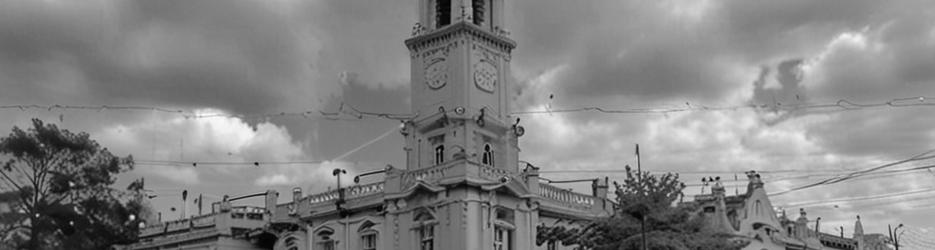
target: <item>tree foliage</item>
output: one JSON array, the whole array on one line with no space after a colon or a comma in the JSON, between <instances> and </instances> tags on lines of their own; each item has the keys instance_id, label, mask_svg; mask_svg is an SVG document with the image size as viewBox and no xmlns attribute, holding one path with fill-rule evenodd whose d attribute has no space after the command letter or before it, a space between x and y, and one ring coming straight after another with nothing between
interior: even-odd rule
<instances>
[{"instance_id":1,"label":"tree foliage","mask_svg":"<svg viewBox=\"0 0 935 250\"><path fill-rule=\"evenodd\" d=\"M18 198L13 203L19 216L12 221L16 228L6 234L22 233L26 236L16 248L37 249L104 249L113 244L128 243L134 241L138 231L139 213L145 209L141 200L142 180L135 182L130 187L136 190L122 191L112 188L118 174L133 168L132 156L117 157L96 142L86 133L74 133L34 118L30 129L26 130L15 127L7 137L0 138L0 159L6 159L0 170L5 189L11 190Z\"/></svg>"},{"instance_id":2,"label":"tree foliage","mask_svg":"<svg viewBox=\"0 0 935 250\"><path fill-rule=\"evenodd\" d=\"M642 249L642 240L645 235L647 248L653 250L740 249L745 245L732 240L732 235L721 235L704 231L701 218L691 215L696 209L692 206L676 206L676 203L683 194L684 184L679 181L677 174L669 173L658 175L651 175L647 172L632 171L627 165L626 172L626 179L621 183L614 182L617 205L612 217L587 222L577 228L568 228L561 226L552 226L540 225L537 229L537 243L542 244L550 241L567 245L577 245L585 249L608 250L633 250Z\"/></svg>"}]
</instances>

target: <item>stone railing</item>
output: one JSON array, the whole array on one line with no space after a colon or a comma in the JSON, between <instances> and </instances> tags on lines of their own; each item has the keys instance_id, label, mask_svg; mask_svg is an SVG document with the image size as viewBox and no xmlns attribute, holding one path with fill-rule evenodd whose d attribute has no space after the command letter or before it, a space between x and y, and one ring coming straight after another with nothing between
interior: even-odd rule
<instances>
[{"instance_id":1,"label":"stone railing","mask_svg":"<svg viewBox=\"0 0 935 250\"><path fill-rule=\"evenodd\" d=\"M197 217L192 218L191 221L192 227L196 227L197 228L213 226L215 225L215 215L213 214L208 214L210 215L205 215Z\"/></svg>"},{"instance_id":2,"label":"stone railing","mask_svg":"<svg viewBox=\"0 0 935 250\"><path fill-rule=\"evenodd\" d=\"M167 227L166 231L168 232L172 232L180 230L186 230L190 228L190 221L187 219L181 219L183 220L179 220L167 222Z\"/></svg>"},{"instance_id":3,"label":"stone railing","mask_svg":"<svg viewBox=\"0 0 935 250\"><path fill-rule=\"evenodd\" d=\"M318 194L311 195L308 197L309 201L309 203L314 204L326 202L334 200L337 200L339 197L339 193L337 190L334 190L330 191Z\"/></svg>"},{"instance_id":4,"label":"stone railing","mask_svg":"<svg viewBox=\"0 0 935 250\"><path fill-rule=\"evenodd\" d=\"M576 209L589 209L597 203L597 198L589 195L578 193L542 183L540 183L539 194L542 198L556 202L564 207Z\"/></svg>"},{"instance_id":5,"label":"stone railing","mask_svg":"<svg viewBox=\"0 0 935 250\"><path fill-rule=\"evenodd\" d=\"M451 176L448 172L452 169L452 163L447 165L437 166L421 169L410 171L402 175L402 182L404 187L408 187L415 182L419 181L432 182Z\"/></svg>"},{"instance_id":6,"label":"stone railing","mask_svg":"<svg viewBox=\"0 0 935 250\"><path fill-rule=\"evenodd\" d=\"M501 177L510 176L510 174L507 170L486 166L479 166L480 170L479 173L481 178L489 180L498 181Z\"/></svg>"},{"instance_id":7,"label":"stone railing","mask_svg":"<svg viewBox=\"0 0 935 250\"><path fill-rule=\"evenodd\" d=\"M139 235L142 237L163 233L166 225L163 223L157 223L159 224L149 225L142 229L140 229L140 231Z\"/></svg>"},{"instance_id":8,"label":"stone railing","mask_svg":"<svg viewBox=\"0 0 935 250\"><path fill-rule=\"evenodd\" d=\"M382 193L385 186L384 182L378 182L369 184L351 186L340 189L344 191L345 199L349 199ZM317 204L335 201L340 198L340 190L333 190L322 193L309 195L307 198L310 204Z\"/></svg>"},{"instance_id":9,"label":"stone railing","mask_svg":"<svg viewBox=\"0 0 935 250\"><path fill-rule=\"evenodd\" d=\"M346 198L350 199L351 198L366 196L368 195L382 193L384 189L384 182L379 182L375 183L369 184L351 186L346 188Z\"/></svg>"}]
</instances>

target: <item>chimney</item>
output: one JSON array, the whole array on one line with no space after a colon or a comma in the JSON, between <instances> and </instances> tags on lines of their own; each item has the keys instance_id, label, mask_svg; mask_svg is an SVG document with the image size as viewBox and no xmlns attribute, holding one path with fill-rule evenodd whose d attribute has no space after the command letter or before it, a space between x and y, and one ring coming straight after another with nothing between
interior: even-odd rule
<instances>
[{"instance_id":1,"label":"chimney","mask_svg":"<svg viewBox=\"0 0 935 250\"><path fill-rule=\"evenodd\" d=\"M302 198L302 189L299 187L295 187L293 190L293 198L292 200L293 204L298 204L300 199Z\"/></svg>"},{"instance_id":2,"label":"chimney","mask_svg":"<svg viewBox=\"0 0 935 250\"><path fill-rule=\"evenodd\" d=\"M279 195L277 191L273 190L267 190L265 198L265 206L267 211L265 212L268 214L272 214L275 210L278 201L278 197Z\"/></svg>"},{"instance_id":3,"label":"chimney","mask_svg":"<svg viewBox=\"0 0 935 250\"><path fill-rule=\"evenodd\" d=\"M529 191L537 196L539 193L539 171L538 173L539 168L532 165L533 164L526 163L526 168L524 169L525 183Z\"/></svg>"}]
</instances>

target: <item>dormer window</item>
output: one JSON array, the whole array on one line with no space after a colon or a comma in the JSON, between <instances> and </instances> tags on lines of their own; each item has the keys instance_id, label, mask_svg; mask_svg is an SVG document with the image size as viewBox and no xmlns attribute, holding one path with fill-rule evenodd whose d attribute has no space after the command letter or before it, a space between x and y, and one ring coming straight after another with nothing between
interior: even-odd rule
<instances>
[{"instance_id":1,"label":"dormer window","mask_svg":"<svg viewBox=\"0 0 935 250\"><path fill-rule=\"evenodd\" d=\"M449 25L451 21L451 0L437 0L435 7L435 18L436 28L440 28L444 26Z\"/></svg>"},{"instance_id":2,"label":"dormer window","mask_svg":"<svg viewBox=\"0 0 935 250\"><path fill-rule=\"evenodd\" d=\"M494 166L494 156L492 148L490 144L485 144L483 149L482 160L482 164L488 166Z\"/></svg>"}]
</instances>

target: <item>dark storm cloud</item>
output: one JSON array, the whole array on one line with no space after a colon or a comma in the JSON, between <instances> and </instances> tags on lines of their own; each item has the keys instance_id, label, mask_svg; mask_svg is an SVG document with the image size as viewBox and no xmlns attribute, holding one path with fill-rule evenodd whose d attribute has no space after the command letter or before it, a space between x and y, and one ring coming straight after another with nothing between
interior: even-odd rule
<instances>
[{"instance_id":1,"label":"dark storm cloud","mask_svg":"<svg viewBox=\"0 0 935 250\"><path fill-rule=\"evenodd\" d=\"M721 46L716 39L705 39L704 33L709 29L691 20L678 20L667 13L668 9L662 3L633 1L572 3L565 1L524 1L515 4L522 10L514 27L517 41L524 45L530 44L530 48L518 47L517 61L521 68L530 67L532 71L544 70L557 65L568 64L568 70L558 76L556 92L579 97L604 96L638 96L646 100L664 99L691 93L696 96L711 98L718 96L725 79L716 73L722 66L717 59ZM525 11L538 9L543 11Z\"/></svg>"},{"instance_id":2,"label":"dark storm cloud","mask_svg":"<svg viewBox=\"0 0 935 250\"><path fill-rule=\"evenodd\" d=\"M878 156L895 159L912 155L935 149L935 128L930 124L935 124L935 117L927 115L919 110L888 110L883 112L865 111L856 111L840 114L836 119L829 122L815 124L808 127L807 135L824 148L833 153L854 156Z\"/></svg>"},{"instance_id":3,"label":"dark storm cloud","mask_svg":"<svg viewBox=\"0 0 935 250\"><path fill-rule=\"evenodd\" d=\"M761 65L775 66L778 62L812 56L822 50L827 42L843 32L881 25L908 14L919 15L911 10L924 10L929 4L923 0L893 4L877 1L591 1L585 3L561 1L517 1L516 8L515 38L521 45L517 51L517 67L532 72L541 72L557 65L568 64L569 69L558 76L556 92L587 98L599 96L624 96L647 101L681 99L717 102L728 93L753 79L738 79L729 74L739 66L754 74ZM910 73L922 76L924 70L916 70Z\"/></svg>"},{"instance_id":4,"label":"dark storm cloud","mask_svg":"<svg viewBox=\"0 0 935 250\"><path fill-rule=\"evenodd\" d=\"M7 88L5 99L23 102L111 104L118 103L217 107L244 112L257 112L280 103L278 96L286 92L277 87L296 87L295 79L306 66L298 45L299 40L290 29L297 25L256 2L242 1L156 1L88 2L86 7L70 2L8 1L3 4L0 26L0 62L7 67L2 71L4 84Z\"/></svg>"}]
</instances>

